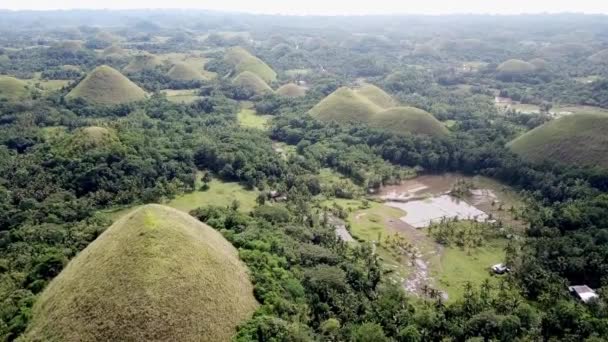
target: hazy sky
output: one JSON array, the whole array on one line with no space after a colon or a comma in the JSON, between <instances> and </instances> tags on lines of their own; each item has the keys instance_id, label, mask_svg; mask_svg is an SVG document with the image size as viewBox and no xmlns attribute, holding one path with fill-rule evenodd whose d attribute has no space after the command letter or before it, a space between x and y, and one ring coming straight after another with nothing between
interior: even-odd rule
<instances>
[{"instance_id":1,"label":"hazy sky","mask_svg":"<svg viewBox=\"0 0 608 342\"><path fill-rule=\"evenodd\" d=\"M301 1L283 0L133 0L0 0L0 9L39 9L43 10L54 9L92 8L97 9L172 8L192 8L229 11L237 11L261 13L306 14L376 14L399 13L428 14L471 13L484 13L501 14L575 12L608 14L608 0L455 0L370 0L366 1L350 0L305 0Z\"/></svg>"}]
</instances>

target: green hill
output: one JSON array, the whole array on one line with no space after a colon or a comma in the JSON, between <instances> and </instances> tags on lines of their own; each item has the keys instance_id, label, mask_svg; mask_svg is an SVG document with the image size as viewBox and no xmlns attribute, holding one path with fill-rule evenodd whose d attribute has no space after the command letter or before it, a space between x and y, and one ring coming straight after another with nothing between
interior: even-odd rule
<instances>
[{"instance_id":1,"label":"green hill","mask_svg":"<svg viewBox=\"0 0 608 342\"><path fill-rule=\"evenodd\" d=\"M232 84L238 86L242 87L251 91L254 95L259 95L272 92L272 88L261 78L257 74L248 71L244 71L238 75L232 80Z\"/></svg>"},{"instance_id":2,"label":"green hill","mask_svg":"<svg viewBox=\"0 0 608 342\"><path fill-rule=\"evenodd\" d=\"M396 101L388 94L380 88L374 85L366 83L360 87L355 89L356 93L368 99L378 106L385 109L393 107L397 105Z\"/></svg>"},{"instance_id":3,"label":"green hill","mask_svg":"<svg viewBox=\"0 0 608 342\"><path fill-rule=\"evenodd\" d=\"M69 52L75 52L84 48L83 42L78 40L67 40L59 42L58 42L51 45L52 47L53 48Z\"/></svg>"},{"instance_id":4,"label":"green hill","mask_svg":"<svg viewBox=\"0 0 608 342\"><path fill-rule=\"evenodd\" d=\"M0 100L16 101L24 99L29 96L29 92L27 88L27 83L23 81L13 77L7 76L0 76Z\"/></svg>"},{"instance_id":5,"label":"green hill","mask_svg":"<svg viewBox=\"0 0 608 342\"><path fill-rule=\"evenodd\" d=\"M545 60L540 58L535 58L531 60L528 63L532 64L535 68L537 70L543 70L547 68L548 64L549 63Z\"/></svg>"},{"instance_id":6,"label":"green hill","mask_svg":"<svg viewBox=\"0 0 608 342\"><path fill-rule=\"evenodd\" d=\"M595 64L608 64L608 49L604 49L588 57L589 61L590 61Z\"/></svg>"},{"instance_id":7,"label":"green hill","mask_svg":"<svg viewBox=\"0 0 608 342\"><path fill-rule=\"evenodd\" d=\"M220 233L186 214L171 208L159 205L146 205L121 218L71 261L67 266L45 289L33 307L31 322L24 336L26 341L229 341L237 325L250 317L257 306L247 269L239 259L237 251Z\"/></svg>"},{"instance_id":8,"label":"green hill","mask_svg":"<svg viewBox=\"0 0 608 342\"><path fill-rule=\"evenodd\" d=\"M260 59L254 56L242 47L235 47L228 49L224 57L226 62L231 65L232 65L237 74L247 71L257 74L261 78L268 83L276 80L277 73Z\"/></svg>"},{"instance_id":9,"label":"green hill","mask_svg":"<svg viewBox=\"0 0 608 342\"><path fill-rule=\"evenodd\" d=\"M202 73L192 66L188 64L179 62L175 64L169 71L167 75L173 80L184 81L195 81L208 80Z\"/></svg>"},{"instance_id":10,"label":"green hill","mask_svg":"<svg viewBox=\"0 0 608 342\"><path fill-rule=\"evenodd\" d=\"M372 116L383 109L370 100L353 90L346 87L341 87L329 95L312 108L310 114L323 121L335 121L341 123L369 122Z\"/></svg>"},{"instance_id":11,"label":"green hill","mask_svg":"<svg viewBox=\"0 0 608 342\"><path fill-rule=\"evenodd\" d=\"M81 98L93 104L106 105L112 105L132 102L142 100L146 97L145 92L139 87L113 68L104 65L96 68L67 95L67 99Z\"/></svg>"},{"instance_id":12,"label":"green hill","mask_svg":"<svg viewBox=\"0 0 608 342\"><path fill-rule=\"evenodd\" d=\"M276 91L277 94L280 95L288 97L301 97L306 95L306 88L297 85L293 83L288 83L278 88Z\"/></svg>"},{"instance_id":13,"label":"green hill","mask_svg":"<svg viewBox=\"0 0 608 342\"><path fill-rule=\"evenodd\" d=\"M575 165L590 166L597 165L604 168L608 168L608 123L608 114L576 114L565 116L549 122L526 133L509 143L509 147L516 153L530 162L541 163L546 161L575 166Z\"/></svg>"},{"instance_id":14,"label":"green hill","mask_svg":"<svg viewBox=\"0 0 608 342\"><path fill-rule=\"evenodd\" d=\"M144 53L135 56L131 61L124 69L124 73L135 73L150 69L154 69L159 66L162 65L162 61L156 56L148 53Z\"/></svg>"},{"instance_id":15,"label":"green hill","mask_svg":"<svg viewBox=\"0 0 608 342\"><path fill-rule=\"evenodd\" d=\"M516 59L510 59L500 64L497 68L497 70L501 75L510 76L524 75L532 73L536 71L536 67L532 64L528 62L522 60Z\"/></svg>"},{"instance_id":16,"label":"green hill","mask_svg":"<svg viewBox=\"0 0 608 342\"><path fill-rule=\"evenodd\" d=\"M108 58L123 58L127 56L127 52L119 46L117 45L111 45L102 51L102 56Z\"/></svg>"},{"instance_id":17,"label":"green hill","mask_svg":"<svg viewBox=\"0 0 608 342\"><path fill-rule=\"evenodd\" d=\"M370 122L371 127L383 129L397 133L408 132L416 134L420 134L438 137L447 135L448 131L442 123L431 114L423 110L413 107L395 107L380 112L373 116Z\"/></svg>"}]
</instances>

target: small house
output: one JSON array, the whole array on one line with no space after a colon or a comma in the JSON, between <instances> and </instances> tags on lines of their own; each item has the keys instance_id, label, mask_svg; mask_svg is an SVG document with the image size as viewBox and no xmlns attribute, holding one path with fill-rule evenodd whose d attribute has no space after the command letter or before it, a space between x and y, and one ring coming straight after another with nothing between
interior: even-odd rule
<instances>
[{"instance_id":1,"label":"small house","mask_svg":"<svg viewBox=\"0 0 608 342\"><path fill-rule=\"evenodd\" d=\"M588 286L586 285L579 285L575 286L569 286L569 290L571 294L572 294L582 301L582 302L587 303L599 297L595 291Z\"/></svg>"}]
</instances>

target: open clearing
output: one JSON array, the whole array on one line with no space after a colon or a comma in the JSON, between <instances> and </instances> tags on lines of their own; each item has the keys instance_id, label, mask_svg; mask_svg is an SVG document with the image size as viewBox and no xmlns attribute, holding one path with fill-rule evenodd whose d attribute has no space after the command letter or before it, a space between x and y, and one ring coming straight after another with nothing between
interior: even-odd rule
<instances>
[{"instance_id":1,"label":"open clearing","mask_svg":"<svg viewBox=\"0 0 608 342\"><path fill-rule=\"evenodd\" d=\"M382 259L384 267L390 272L389 279L394 282L402 283L407 291L421 295L425 285L439 289L444 292L449 300L461 298L465 282L470 282L474 285L478 285L491 276L488 270L491 265L504 261L506 240L502 239L492 239L484 243L481 247L464 249L456 246L444 246L435 242L428 234L426 228L416 228L403 220L410 215L420 215L414 207L407 211L381 203L369 201L366 208L363 200L334 199L321 204L330 207L335 203L349 212L347 220L350 227L350 232L356 240L373 243L377 254ZM484 177L467 177L456 174L421 176L404 182L399 185L385 187L379 194L380 198L393 198L404 204L411 200L423 202L433 197L440 197L452 189L457 182L462 180L472 183L473 187L470 194L459 202L502 221L515 232L525 229L525 223L514 218L513 214L522 204L516 192L494 180Z\"/></svg>"},{"instance_id":2,"label":"open clearing","mask_svg":"<svg viewBox=\"0 0 608 342\"><path fill-rule=\"evenodd\" d=\"M246 212L253 210L258 193L257 191L246 190L243 186L238 183L230 182L224 182L214 179L209 184L209 189L205 191L197 191L183 194L165 203L165 205L187 213L194 209L210 205L225 207L231 205L235 199L239 204L239 211ZM140 206L120 208L105 210L100 213L107 215L112 220L116 220Z\"/></svg>"},{"instance_id":3,"label":"open clearing","mask_svg":"<svg viewBox=\"0 0 608 342\"><path fill-rule=\"evenodd\" d=\"M260 129L264 130L268 128L268 123L272 117L271 115L260 115L256 114L255 109L253 109L247 105L242 105L241 110L237 114L237 119L240 125L244 127Z\"/></svg>"},{"instance_id":4,"label":"open clearing","mask_svg":"<svg viewBox=\"0 0 608 342\"><path fill-rule=\"evenodd\" d=\"M183 103L188 104L202 98L201 96L197 95L198 89L186 89L178 90L166 89L161 91L162 93L166 94L168 100L175 103Z\"/></svg>"}]
</instances>

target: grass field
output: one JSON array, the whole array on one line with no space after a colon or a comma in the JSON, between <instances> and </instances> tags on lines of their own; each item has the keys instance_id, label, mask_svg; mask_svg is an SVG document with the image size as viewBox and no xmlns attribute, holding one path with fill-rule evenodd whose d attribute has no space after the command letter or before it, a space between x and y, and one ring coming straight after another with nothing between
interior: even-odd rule
<instances>
[{"instance_id":1,"label":"grass field","mask_svg":"<svg viewBox=\"0 0 608 342\"><path fill-rule=\"evenodd\" d=\"M456 247L450 247L444 248L439 264L432 265L432 271L441 289L447 292L451 300L462 298L464 284L468 281L477 286L481 284L485 279L492 278L488 268L497 263L504 262L505 255L504 248L506 244L503 240L489 241L486 246L478 248L472 251L466 251Z\"/></svg>"},{"instance_id":2,"label":"grass field","mask_svg":"<svg viewBox=\"0 0 608 342\"><path fill-rule=\"evenodd\" d=\"M272 117L271 115L260 115L256 114L254 109L242 108L237 114L237 118L240 125L244 127L262 129L268 129L268 123Z\"/></svg>"},{"instance_id":3,"label":"grass field","mask_svg":"<svg viewBox=\"0 0 608 342\"><path fill-rule=\"evenodd\" d=\"M26 82L13 77L7 76L0 76L0 99L5 99L11 101L15 101L27 98L29 93L26 87L27 83Z\"/></svg>"},{"instance_id":4,"label":"grass field","mask_svg":"<svg viewBox=\"0 0 608 342\"><path fill-rule=\"evenodd\" d=\"M256 204L255 200L257 199L258 191L250 191L243 188L240 184L232 182L224 182L214 179L209 184L210 188L206 191L195 191L190 193L186 193L166 202L165 205L187 213L196 208L211 205L226 207L231 205L235 199L240 203L239 210L243 212L250 212ZM140 206L135 207L117 208L102 211L101 214L106 215L112 220L116 220Z\"/></svg>"},{"instance_id":5,"label":"grass field","mask_svg":"<svg viewBox=\"0 0 608 342\"><path fill-rule=\"evenodd\" d=\"M549 122L528 132L512 141L509 146L513 151L529 161L537 163L548 161L566 165L589 166L597 166L608 168L608 136L606 132L608 128L608 113L598 113L596 114L576 114L564 116Z\"/></svg>"},{"instance_id":6,"label":"grass field","mask_svg":"<svg viewBox=\"0 0 608 342\"><path fill-rule=\"evenodd\" d=\"M111 105L127 103L142 100L147 96L144 90L139 87L119 72L112 68L104 65L96 68L67 95L68 98L82 98L91 103L102 105Z\"/></svg>"},{"instance_id":7,"label":"grass field","mask_svg":"<svg viewBox=\"0 0 608 342\"><path fill-rule=\"evenodd\" d=\"M117 221L71 261L63 271L46 287L33 308L33 316L24 339L28 341L114 341L119 340L142 341L228 341L235 332L237 325L248 319L257 307L246 266L239 260L237 251L218 231L179 211L162 205L146 205Z\"/></svg>"},{"instance_id":8,"label":"grass field","mask_svg":"<svg viewBox=\"0 0 608 342\"><path fill-rule=\"evenodd\" d=\"M185 104L191 103L201 98L202 97L197 95L197 89L186 89L178 90L166 89L161 91L166 94L169 101L177 103L187 103Z\"/></svg>"}]
</instances>

